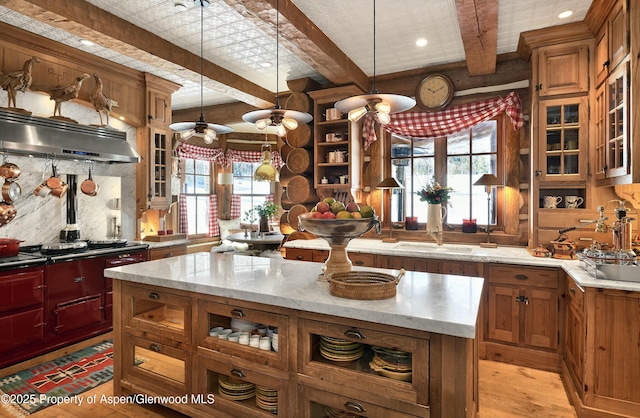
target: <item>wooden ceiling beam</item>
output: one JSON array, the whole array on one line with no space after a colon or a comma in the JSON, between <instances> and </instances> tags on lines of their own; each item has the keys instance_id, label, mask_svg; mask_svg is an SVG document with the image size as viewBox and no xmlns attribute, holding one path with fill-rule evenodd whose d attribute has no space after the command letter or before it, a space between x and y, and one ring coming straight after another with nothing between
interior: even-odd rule
<instances>
[{"instance_id":1,"label":"wooden ceiling beam","mask_svg":"<svg viewBox=\"0 0 640 418\"><path fill-rule=\"evenodd\" d=\"M370 90L370 80L368 76L303 13L289 0L278 0L278 8L280 13L279 26L280 33L279 42L300 59L305 62L325 77L329 82L337 85L354 84L364 91ZM268 33L275 35L276 15L276 0L223 0L245 17Z\"/></svg>"},{"instance_id":2,"label":"wooden ceiling beam","mask_svg":"<svg viewBox=\"0 0 640 418\"><path fill-rule=\"evenodd\" d=\"M174 73L186 69L196 72L193 81L199 83L200 67L200 56L178 47L146 30L136 26L85 1L33 0L4 0L3 6L37 20L89 40L104 47L157 68L161 68ZM204 83L210 88L237 100L259 108L266 108L274 105L274 93L239 76L211 62L204 60L202 74L209 80Z\"/></svg>"},{"instance_id":3,"label":"wooden ceiling beam","mask_svg":"<svg viewBox=\"0 0 640 418\"><path fill-rule=\"evenodd\" d=\"M456 0L457 15L467 63L469 74L473 76L480 75L493 74L496 69L497 41L498 9L498 0Z\"/></svg>"}]
</instances>

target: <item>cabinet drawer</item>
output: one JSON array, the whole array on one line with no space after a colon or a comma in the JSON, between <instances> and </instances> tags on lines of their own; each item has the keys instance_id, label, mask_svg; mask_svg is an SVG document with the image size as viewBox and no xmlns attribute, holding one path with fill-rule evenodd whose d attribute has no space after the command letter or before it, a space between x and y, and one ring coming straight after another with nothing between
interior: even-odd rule
<instances>
[{"instance_id":1,"label":"cabinet drawer","mask_svg":"<svg viewBox=\"0 0 640 418\"><path fill-rule=\"evenodd\" d=\"M43 303L43 269L32 271L28 271L17 273L4 274L0 275L0 312L6 312L15 309Z\"/></svg>"},{"instance_id":2,"label":"cabinet drawer","mask_svg":"<svg viewBox=\"0 0 640 418\"><path fill-rule=\"evenodd\" d=\"M312 261L312 252L311 250L295 248L286 248L286 257L287 259L303 261Z\"/></svg>"},{"instance_id":3,"label":"cabinet drawer","mask_svg":"<svg viewBox=\"0 0 640 418\"><path fill-rule=\"evenodd\" d=\"M183 255L187 254L187 245L178 245L176 246L164 247L152 249L149 250L149 260L154 260L171 257Z\"/></svg>"},{"instance_id":4,"label":"cabinet drawer","mask_svg":"<svg viewBox=\"0 0 640 418\"><path fill-rule=\"evenodd\" d=\"M147 388L153 393L165 395L181 395L190 392L191 384L191 357L190 353L181 349L181 343L176 342L152 340L125 334L123 340L123 352L122 356L123 374L123 380L138 386Z\"/></svg>"},{"instance_id":5,"label":"cabinet drawer","mask_svg":"<svg viewBox=\"0 0 640 418\"><path fill-rule=\"evenodd\" d=\"M289 329L287 316L268 312L244 306L220 303L204 300L198 300L198 309L199 327L197 335L197 345L222 353L242 358L258 364L275 368L281 370L288 370L289 344ZM271 350L263 350L259 348L228 341L209 335L209 329L217 327L230 328L236 331L244 331L248 323L253 323L265 328L277 329L278 339L277 352L272 346ZM256 330L253 325L249 332Z\"/></svg>"},{"instance_id":6,"label":"cabinet drawer","mask_svg":"<svg viewBox=\"0 0 640 418\"><path fill-rule=\"evenodd\" d=\"M353 265L358 266L375 267L375 258L376 258L374 254L362 253L358 253L352 252L347 254L350 260L351 260Z\"/></svg>"},{"instance_id":7,"label":"cabinet drawer","mask_svg":"<svg viewBox=\"0 0 640 418\"><path fill-rule=\"evenodd\" d=\"M571 278L567 276L567 287L566 291L568 302L577 308L578 312L583 312L584 296L584 290Z\"/></svg>"},{"instance_id":8,"label":"cabinet drawer","mask_svg":"<svg viewBox=\"0 0 640 418\"><path fill-rule=\"evenodd\" d=\"M287 411L288 401L287 397L288 389L288 382L259 372L252 368L237 364L232 357L215 360L199 355L196 360L198 373L196 380L196 394L213 394L215 398L215 404L201 404L199 409L206 410L212 416L216 416L221 412L237 417L271 417L275 416L290 417L296 414ZM233 399L232 392L234 385L244 385L248 393L237 397L245 399Z\"/></svg>"},{"instance_id":9,"label":"cabinet drawer","mask_svg":"<svg viewBox=\"0 0 640 418\"><path fill-rule=\"evenodd\" d=\"M519 266L493 265L489 265L489 271L488 280L493 283L498 283L536 287L553 288L558 288L558 269L554 268L535 268Z\"/></svg>"},{"instance_id":10,"label":"cabinet drawer","mask_svg":"<svg viewBox=\"0 0 640 418\"><path fill-rule=\"evenodd\" d=\"M152 287L143 288L124 284L123 289L122 307L123 319L128 332L139 335L150 333L154 335L170 338L185 342L190 342L191 336L191 298L171 293L162 288Z\"/></svg>"},{"instance_id":11,"label":"cabinet drawer","mask_svg":"<svg viewBox=\"0 0 640 418\"><path fill-rule=\"evenodd\" d=\"M328 323L307 319L300 319L298 334L298 373L339 385L373 393L377 395L386 394L395 399L414 404L429 405L428 393L429 381L429 362L430 340L415 338L364 328ZM405 377L404 381L382 375L373 370L370 364L374 358L373 347L378 347L410 353L410 358L403 360L402 365L411 369L411 375L395 373L397 377ZM329 359L333 354L328 350L341 350L339 342L336 348L327 343L327 339L338 339L346 342L362 344L362 357L349 362L349 357L335 361Z\"/></svg>"},{"instance_id":12,"label":"cabinet drawer","mask_svg":"<svg viewBox=\"0 0 640 418\"><path fill-rule=\"evenodd\" d=\"M301 412L300 416L306 418L322 418L330 416L351 417L358 417L365 416L370 417L403 418L414 417L418 416L425 417L430 417L429 407L425 407L423 412L418 415L409 414L402 405L396 405L396 408L401 410L394 410L349 396L342 390L337 394L303 386L300 386L298 395L299 405Z\"/></svg>"},{"instance_id":13,"label":"cabinet drawer","mask_svg":"<svg viewBox=\"0 0 640 418\"><path fill-rule=\"evenodd\" d=\"M0 338L0 352L3 352L30 344L43 341L44 331L43 308L39 308L19 313L11 315L0 316L0 328L2 331L2 338Z\"/></svg>"}]
</instances>

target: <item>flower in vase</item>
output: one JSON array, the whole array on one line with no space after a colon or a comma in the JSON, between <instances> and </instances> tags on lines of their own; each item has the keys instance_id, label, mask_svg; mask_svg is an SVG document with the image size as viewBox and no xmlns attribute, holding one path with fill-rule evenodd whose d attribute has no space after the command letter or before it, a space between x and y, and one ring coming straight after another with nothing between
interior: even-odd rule
<instances>
[{"instance_id":1,"label":"flower in vase","mask_svg":"<svg viewBox=\"0 0 640 418\"><path fill-rule=\"evenodd\" d=\"M449 194L453 189L450 187L442 187L439 183L435 181L435 176L431 181L431 182L421 189L416 193L420 197L420 201L425 201L431 204L439 204L449 199Z\"/></svg>"}]
</instances>

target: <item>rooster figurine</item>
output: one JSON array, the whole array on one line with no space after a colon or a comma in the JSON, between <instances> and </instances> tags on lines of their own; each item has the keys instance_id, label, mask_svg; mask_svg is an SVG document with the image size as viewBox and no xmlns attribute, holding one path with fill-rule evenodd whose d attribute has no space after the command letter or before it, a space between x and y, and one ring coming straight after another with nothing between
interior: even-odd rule
<instances>
[{"instance_id":1,"label":"rooster figurine","mask_svg":"<svg viewBox=\"0 0 640 418\"><path fill-rule=\"evenodd\" d=\"M24 62L22 70L3 74L0 71L0 86L7 91L8 97L8 108L16 108L16 92L19 91L24 92L28 90L32 83L32 77L31 72L33 64L35 64L40 62L37 57L33 56L34 57Z\"/></svg>"},{"instance_id":2,"label":"rooster figurine","mask_svg":"<svg viewBox=\"0 0 640 418\"><path fill-rule=\"evenodd\" d=\"M60 119L69 119L61 116L61 103L77 98L79 94L83 81L90 78L89 74L84 73L74 79L70 84L44 87L41 87L37 90L47 93L50 97L50 99L55 101L53 116L55 119L56 113Z\"/></svg>"},{"instance_id":3,"label":"rooster figurine","mask_svg":"<svg viewBox=\"0 0 640 418\"><path fill-rule=\"evenodd\" d=\"M109 113L113 107L117 107L119 105L116 101L109 98L103 94L103 84L101 79L96 73L92 73L95 81L95 86L93 90L90 95L90 101L93 105L95 109L98 113L100 118L100 126L104 126L102 120L102 112L104 112L106 116L106 125L109 126Z\"/></svg>"}]
</instances>

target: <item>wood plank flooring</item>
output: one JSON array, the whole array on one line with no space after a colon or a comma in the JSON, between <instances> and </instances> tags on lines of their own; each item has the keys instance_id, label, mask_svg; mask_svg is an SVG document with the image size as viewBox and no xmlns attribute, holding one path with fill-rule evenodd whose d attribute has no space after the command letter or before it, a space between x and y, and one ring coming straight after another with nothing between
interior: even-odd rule
<instances>
[{"instance_id":1,"label":"wood plank flooring","mask_svg":"<svg viewBox=\"0 0 640 418\"><path fill-rule=\"evenodd\" d=\"M502 363L485 360L481 360L479 368L479 386L480 418L519 418L532 417L577 418L574 409L570 404L558 374ZM95 405L84 405L80 407L72 405L62 405L49 407L30 416L37 418L97 418L132 418L136 417L155 418L165 417L174 418L181 418L185 416L162 406L112 405L99 404ZM83 394L84 398L95 395L99 398L103 395L109 396L113 394L113 387L111 383L106 383ZM12 417L5 409L0 406L0 417ZM6 370L0 370L0 376L8 374Z\"/></svg>"}]
</instances>

